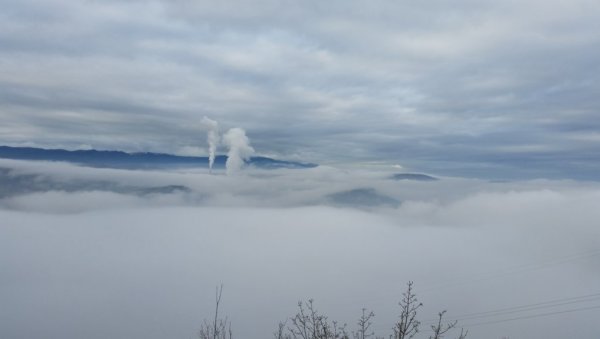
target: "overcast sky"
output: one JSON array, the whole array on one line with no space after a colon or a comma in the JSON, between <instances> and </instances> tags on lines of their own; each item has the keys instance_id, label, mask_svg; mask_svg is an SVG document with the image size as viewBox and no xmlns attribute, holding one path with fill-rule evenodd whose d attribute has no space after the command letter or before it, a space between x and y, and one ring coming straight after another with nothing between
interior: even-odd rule
<instances>
[{"instance_id":1,"label":"overcast sky","mask_svg":"<svg viewBox=\"0 0 600 339\"><path fill-rule=\"evenodd\" d=\"M0 144L206 154L206 137L199 120L205 115L220 122L223 129L242 126L259 154L324 163L363 163L377 161L440 174L499 178L533 177L600 179L600 62L600 2L595 0L445 1L128 1L0 0Z\"/></svg>"}]
</instances>

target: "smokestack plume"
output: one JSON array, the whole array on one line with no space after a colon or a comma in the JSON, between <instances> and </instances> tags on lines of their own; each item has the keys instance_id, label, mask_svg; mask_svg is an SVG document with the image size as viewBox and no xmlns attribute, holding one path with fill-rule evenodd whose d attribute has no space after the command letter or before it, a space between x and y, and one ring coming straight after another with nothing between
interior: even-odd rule
<instances>
[{"instance_id":1,"label":"smokestack plume","mask_svg":"<svg viewBox=\"0 0 600 339\"><path fill-rule=\"evenodd\" d=\"M224 144L228 146L229 150L228 154L228 158L226 162L226 173L229 175L233 174L240 170L244 164L245 160L248 160L255 151L250 145L248 137L246 135L244 130L240 128L231 128L223 137Z\"/></svg>"},{"instance_id":2,"label":"smokestack plume","mask_svg":"<svg viewBox=\"0 0 600 339\"><path fill-rule=\"evenodd\" d=\"M212 170L216 154L216 150L220 140L219 133L218 124L215 120L210 119L205 116L202 120L202 124L207 131L207 140L209 147L209 172L212 172Z\"/></svg>"}]
</instances>

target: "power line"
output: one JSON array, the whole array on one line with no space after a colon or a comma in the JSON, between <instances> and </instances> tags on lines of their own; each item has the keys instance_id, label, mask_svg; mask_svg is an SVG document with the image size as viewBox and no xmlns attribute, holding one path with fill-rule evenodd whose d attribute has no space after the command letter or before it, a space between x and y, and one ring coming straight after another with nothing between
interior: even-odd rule
<instances>
[{"instance_id":1,"label":"power line","mask_svg":"<svg viewBox=\"0 0 600 339\"><path fill-rule=\"evenodd\" d=\"M504 308L488 311L464 314L453 317L448 317L447 320L452 321L457 321L504 316L517 313L526 312L588 302L596 301L600 299L600 293L594 293L581 296L557 299L530 304ZM596 249L591 251L581 252L554 258L540 263L533 263L515 266L504 270L494 274L483 275L472 279L452 282L435 286L431 286L425 292L445 287L459 285L467 283L492 279L498 277L544 269L550 266L554 266L579 260L586 259L600 255L600 250ZM494 320L468 325L462 326L461 327L477 326L481 325L505 322L523 319L527 319L581 311L600 309L600 305L596 306L586 307L543 313L528 315L506 319ZM384 327L378 326L373 326L375 330L380 330ZM428 322L436 321L439 319L430 319L423 322Z\"/></svg>"},{"instance_id":2,"label":"power line","mask_svg":"<svg viewBox=\"0 0 600 339\"><path fill-rule=\"evenodd\" d=\"M595 306L585 307L560 311L550 312L544 313L512 318L505 319L471 324L464 325L464 327L471 327L489 324L492 324L512 321L519 320L527 319L536 318L555 315L560 314L570 313L582 311L600 309L600 305Z\"/></svg>"},{"instance_id":3,"label":"power line","mask_svg":"<svg viewBox=\"0 0 600 339\"><path fill-rule=\"evenodd\" d=\"M511 314L541 309L550 308L572 304L595 301L600 299L600 293L594 293L575 297L556 299L553 300L517 306L498 309L494 310L470 313L447 318L451 320L465 320ZM433 321L437 321L437 319L428 319L427 322Z\"/></svg>"},{"instance_id":4,"label":"power line","mask_svg":"<svg viewBox=\"0 0 600 339\"><path fill-rule=\"evenodd\" d=\"M517 313L556 307L561 306L586 302L590 302L600 300L600 293L589 294L573 297L557 299L541 302L511 307L488 311L465 314L453 317L448 317L443 320L450 322L493 317L503 316ZM476 326L513 321L517 320L535 318L560 314L589 310L600 309L600 305L593 306L535 314L525 315L512 318L487 321L473 324L461 325L460 328L466 328ZM433 322L437 322L439 318L423 320L424 323ZM372 328L377 331L384 330L384 327L375 325ZM429 324L425 329L419 332L431 332Z\"/></svg>"}]
</instances>

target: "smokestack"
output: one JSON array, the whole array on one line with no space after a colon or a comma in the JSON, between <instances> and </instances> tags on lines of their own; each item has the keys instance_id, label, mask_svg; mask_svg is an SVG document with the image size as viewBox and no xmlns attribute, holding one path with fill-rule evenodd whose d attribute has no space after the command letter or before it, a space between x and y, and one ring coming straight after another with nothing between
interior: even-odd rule
<instances>
[{"instance_id":1,"label":"smokestack","mask_svg":"<svg viewBox=\"0 0 600 339\"><path fill-rule=\"evenodd\" d=\"M219 137L218 124L215 120L210 119L205 116L202 120L202 124L207 130L207 139L209 147L209 172L212 173L212 169L214 162L216 154L217 145L219 144Z\"/></svg>"},{"instance_id":2,"label":"smokestack","mask_svg":"<svg viewBox=\"0 0 600 339\"><path fill-rule=\"evenodd\" d=\"M226 162L226 172L229 176L240 170L244 163L255 151L249 144L249 140L242 128L231 128L223 137L223 143L229 147L228 158Z\"/></svg>"}]
</instances>

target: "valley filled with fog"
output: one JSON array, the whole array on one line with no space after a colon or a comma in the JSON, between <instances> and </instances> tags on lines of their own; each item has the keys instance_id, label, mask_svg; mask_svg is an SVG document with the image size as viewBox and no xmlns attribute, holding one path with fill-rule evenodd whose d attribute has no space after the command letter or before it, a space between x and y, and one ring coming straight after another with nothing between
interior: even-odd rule
<instances>
[{"instance_id":1,"label":"valley filled with fog","mask_svg":"<svg viewBox=\"0 0 600 339\"><path fill-rule=\"evenodd\" d=\"M600 327L600 0L443 1L174 0L83 1L57 0L0 0L0 339L408 339L391 335L401 313L400 302L409 285L423 306L418 309L419 333L412 339L465 339L460 328L468 330L467 339L599 339ZM330 335L273 336L279 328L289 334L301 302L311 301L328 322L347 323L348 338ZM202 335L204 329L215 332L215 318L226 318L233 335ZM437 315L445 310L443 322L457 325L442 337L433 334ZM368 335L354 335L360 316L375 313ZM223 289L218 314L215 305L220 285Z\"/></svg>"},{"instance_id":2,"label":"valley filled with fog","mask_svg":"<svg viewBox=\"0 0 600 339\"><path fill-rule=\"evenodd\" d=\"M223 283L222 313L230 318L235 338L270 338L278 323L295 314L298 301L314 298L317 309L352 329L364 306L376 313L373 328L378 335L387 337L398 314L398 303L408 281L414 281L416 295L424 305L419 314L423 331L417 338L428 338L427 329L439 310L448 310L448 320L456 317L472 338L596 338L600 333L592 326L598 313L585 310L598 307L600 279L600 229L596 226L600 216L600 183L566 180L494 181L439 176L425 177L408 175L390 166L357 166L267 170L249 167L228 176L224 170L190 169L136 170L82 167L67 163L0 159L0 328L4 338L194 338L204 318L212 317L215 287ZM523 305L538 305L533 308L517 309Z\"/></svg>"}]
</instances>

